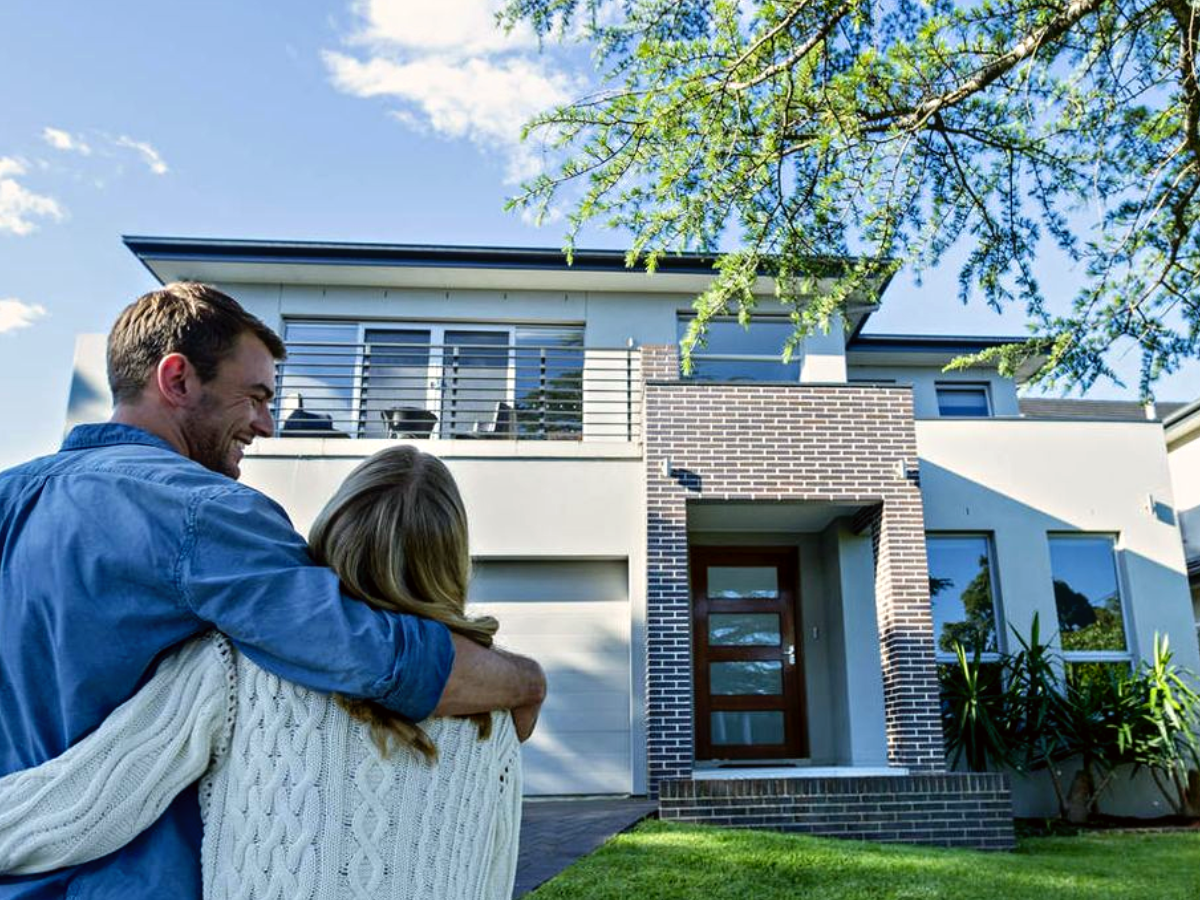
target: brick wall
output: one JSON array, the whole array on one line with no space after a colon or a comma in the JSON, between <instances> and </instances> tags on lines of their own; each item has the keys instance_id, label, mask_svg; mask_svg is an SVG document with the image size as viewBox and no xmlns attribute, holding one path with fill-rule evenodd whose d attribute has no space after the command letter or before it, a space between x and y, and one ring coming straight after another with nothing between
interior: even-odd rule
<instances>
[{"instance_id":1,"label":"brick wall","mask_svg":"<svg viewBox=\"0 0 1200 900\"><path fill-rule=\"evenodd\" d=\"M648 757L651 794L662 781L690 776L694 751L686 513L687 499L753 501L801 500L862 507L860 523L872 531L876 563L876 597L883 671L886 727L890 763L916 771L940 771L944 766L925 551L923 513L918 484L910 474L918 462L910 388L893 386L756 384L711 384L679 381L675 347L643 347L648 553L647 618L647 668Z\"/></svg>"},{"instance_id":2,"label":"brick wall","mask_svg":"<svg viewBox=\"0 0 1200 900\"><path fill-rule=\"evenodd\" d=\"M660 817L667 820L704 823L732 827L751 827L854 839L1009 850L1014 844L1010 787L1001 774L940 773L903 776L794 779L681 780L663 781L660 787Z\"/></svg>"}]
</instances>

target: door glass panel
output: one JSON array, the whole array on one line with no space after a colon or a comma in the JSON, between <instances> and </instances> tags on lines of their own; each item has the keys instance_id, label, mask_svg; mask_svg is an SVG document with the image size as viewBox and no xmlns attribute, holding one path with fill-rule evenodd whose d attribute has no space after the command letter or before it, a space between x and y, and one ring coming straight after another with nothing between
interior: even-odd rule
<instances>
[{"instance_id":1,"label":"door glass panel","mask_svg":"<svg viewBox=\"0 0 1200 900\"><path fill-rule=\"evenodd\" d=\"M444 386L442 404L443 437L491 434L500 422L511 422L512 410L508 395L509 353L509 334L504 332L457 331L447 330L443 358Z\"/></svg>"},{"instance_id":2,"label":"door glass panel","mask_svg":"<svg viewBox=\"0 0 1200 900\"><path fill-rule=\"evenodd\" d=\"M366 329L364 336L365 344L362 386L361 436L368 438L401 437L406 438L430 436L437 416L428 409L427 399L430 353L430 331L426 329Z\"/></svg>"},{"instance_id":3,"label":"door glass panel","mask_svg":"<svg viewBox=\"0 0 1200 900\"><path fill-rule=\"evenodd\" d=\"M765 614L712 614L708 617L709 625L709 645L714 646L780 646L780 616L774 612Z\"/></svg>"},{"instance_id":4,"label":"door glass panel","mask_svg":"<svg viewBox=\"0 0 1200 900\"><path fill-rule=\"evenodd\" d=\"M758 599L778 597L778 569L774 566L709 566L708 571L708 595L710 599Z\"/></svg>"},{"instance_id":5,"label":"door glass panel","mask_svg":"<svg viewBox=\"0 0 1200 900\"><path fill-rule=\"evenodd\" d=\"M784 722L783 713L779 711L756 711L750 712L728 711L711 712L711 729L713 745L745 745L778 744L784 743Z\"/></svg>"},{"instance_id":6,"label":"door glass panel","mask_svg":"<svg viewBox=\"0 0 1200 900\"><path fill-rule=\"evenodd\" d=\"M778 661L740 661L710 663L710 693L714 695L782 695L782 663Z\"/></svg>"}]
</instances>

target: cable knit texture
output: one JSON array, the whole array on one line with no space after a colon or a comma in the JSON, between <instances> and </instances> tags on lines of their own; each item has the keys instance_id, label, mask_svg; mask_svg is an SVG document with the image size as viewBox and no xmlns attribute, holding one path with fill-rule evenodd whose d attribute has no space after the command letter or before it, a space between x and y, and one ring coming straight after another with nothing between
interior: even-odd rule
<instances>
[{"instance_id":1,"label":"cable knit texture","mask_svg":"<svg viewBox=\"0 0 1200 900\"><path fill-rule=\"evenodd\" d=\"M420 898L452 900L508 900L514 884L521 797L519 746L509 713L494 713L492 738L480 742L475 724L461 719L432 719L423 724L440 753L436 765L406 748L383 760L370 740L369 727L351 718L328 697L279 679L238 654L223 636L213 634L191 642L161 665L152 680L95 732L64 755L41 766L0 779L0 872L31 873L94 859L121 846L153 822L178 791L202 774L200 797L205 828L202 858L205 897L209 900Z\"/></svg>"}]
</instances>

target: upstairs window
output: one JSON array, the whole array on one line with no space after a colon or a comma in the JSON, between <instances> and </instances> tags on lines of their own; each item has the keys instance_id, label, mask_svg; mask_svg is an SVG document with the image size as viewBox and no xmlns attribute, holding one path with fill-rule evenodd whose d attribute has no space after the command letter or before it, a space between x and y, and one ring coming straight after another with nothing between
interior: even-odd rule
<instances>
[{"instance_id":1,"label":"upstairs window","mask_svg":"<svg viewBox=\"0 0 1200 900\"><path fill-rule=\"evenodd\" d=\"M585 352L582 327L491 325L445 325L434 323L373 323L288 321L284 332L289 357L280 365L277 416L281 436L384 438L497 438L582 439ZM591 378L598 421L595 434L612 438L628 436L631 398L627 360L598 351Z\"/></svg>"},{"instance_id":2,"label":"upstairs window","mask_svg":"<svg viewBox=\"0 0 1200 900\"><path fill-rule=\"evenodd\" d=\"M986 384L937 383L936 391L940 417L987 417L992 415L988 388Z\"/></svg>"},{"instance_id":3,"label":"upstairs window","mask_svg":"<svg viewBox=\"0 0 1200 900\"><path fill-rule=\"evenodd\" d=\"M732 318L713 319L708 326L705 346L697 345L692 352L693 368L689 378L700 381L745 382L800 382L800 357L796 353L787 364L782 362L782 347L795 328L791 320L756 317L747 329ZM693 318L688 316L678 319L677 338L682 340Z\"/></svg>"}]
</instances>

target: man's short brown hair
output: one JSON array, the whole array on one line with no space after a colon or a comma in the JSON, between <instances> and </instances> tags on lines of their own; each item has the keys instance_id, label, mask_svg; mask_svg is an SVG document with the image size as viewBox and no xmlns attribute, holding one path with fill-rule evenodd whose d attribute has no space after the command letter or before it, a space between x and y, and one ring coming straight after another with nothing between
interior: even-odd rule
<instances>
[{"instance_id":1,"label":"man's short brown hair","mask_svg":"<svg viewBox=\"0 0 1200 900\"><path fill-rule=\"evenodd\" d=\"M141 394L151 373L165 356L176 352L186 356L203 384L214 379L221 361L233 352L241 335L248 332L260 339L276 360L286 358L285 347L278 335L231 297L210 286L195 282L173 282L140 297L122 311L111 330L107 346L107 372L114 403L135 401Z\"/></svg>"}]
</instances>

